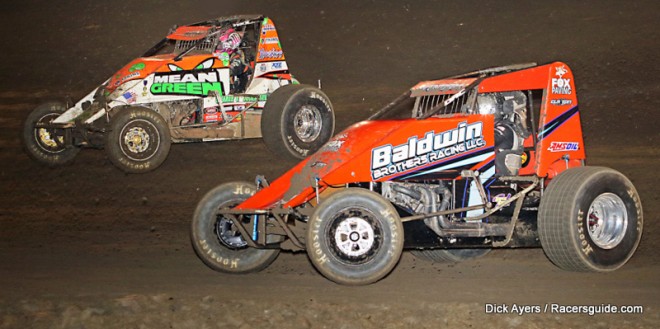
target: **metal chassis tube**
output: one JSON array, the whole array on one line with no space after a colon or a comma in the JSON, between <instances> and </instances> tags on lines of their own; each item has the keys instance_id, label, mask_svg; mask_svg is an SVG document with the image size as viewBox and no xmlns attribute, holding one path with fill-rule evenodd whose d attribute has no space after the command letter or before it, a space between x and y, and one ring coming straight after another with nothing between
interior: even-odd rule
<instances>
[{"instance_id":1,"label":"metal chassis tube","mask_svg":"<svg viewBox=\"0 0 660 329\"><path fill-rule=\"evenodd\" d=\"M270 215L274 218L274 222L285 232L286 236L290 239L294 246L301 249L305 249L305 245L286 223L291 213L291 210L281 209L275 209L270 211L264 210L249 209L241 210L226 209L218 212L218 215L227 216L236 227L248 246L259 249L266 249L279 248L280 243L270 244L266 242L267 230L266 219L261 217L266 217ZM254 214L255 218L252 220L258 220L257 226L258 232L256 242L252 237L248 230L238 217Z\"/></svg>"}]
</instances>

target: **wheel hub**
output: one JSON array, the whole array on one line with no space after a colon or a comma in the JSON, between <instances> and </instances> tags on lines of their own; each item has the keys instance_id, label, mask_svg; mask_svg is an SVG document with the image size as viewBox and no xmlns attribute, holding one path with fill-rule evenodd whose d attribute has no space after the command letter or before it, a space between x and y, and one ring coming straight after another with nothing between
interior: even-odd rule
<instances>
[{"instance_id":1,"label":"wheel hub","mask_svg":"<svg viewBox=\"0 0 660 329\"><path fill-rule=\"evenodd\" d=\"M64 145L64 136L58 135L56 130L52 129L42 128L38 128L35 132L35 138L39 146L44 150L51 153L58 153L64 150L63 143ZM59 115L52 113L44 116L37 121L41 123L46 123L51 121Z\"/></svg>"},{"instance_id":2,"label":"wheel hub","mask_svg":"<svg viewBox=\"0 0 660 329\"><path fill-rule=\"evenodd\" d=\"M311 105L305 105L299 109L294 118L294 129L297 137L302 141L306 143L312 142L319 136L322 129L322 117L318 107Z\"/></svg>"},{"instance_id":3,"label":"wheel hub","mask_svg":"<svg viewBox=\"0 0 660 329\"><path fill-rule=\"evenodd\" d=\"M140 153L145 151L149 148L150 140L149 135L146 130L141 127L131 127L124 136L124 143L129 151L133 153Z\"/></svg>"},{"instance_id":4,"label":"wheel hub","mask_svg":"<svg viewBox=\"0 0 660 329\"><path fill-rule=\"evenodd\" d=\"M357 217L349 217L339 223L335 232L334 237L337 248L340 252L350 257L358 257L364 255L371 250L374 244L374 231L370 224L364 219Z\"/></svg>"},{"instance_id":5,"label":"wheel hub","mask_svg":"<svg viewBox=\"0 0 660 329\"><path fill-rule=\"evenodd\" d=\"M58 140L60 142L59 143L63 143L63 137L59 136L57 138L57 142L55 139L48 130L44 128L40 128L39 130L38 128L38 134L40 142L46 146L50 148L58 148Z\"/></svg>"},{"instance_id":6,"label":"wheel hub","mask_svg":"<svg viewBox=\"0 0 660 329\"><path fill-rule=\"evenodd\" d=\"M243 248L247 246L247 244L238 231L236 230L232 221L221 216L216 223L215 232L217 236L219 241L226 246L232 249L238 249Z\"/></svg>"},{"instance_id":7,"label":"wheel hub","mask_svg":"<svg viewBox=\"0 0 660 329\"><path fill-rule=\"evenodd\" d=\"M612 193L605 193L598 196L592 203L589 208L587 219L588 234L593 242L599 247L603 249L611 249L617 246L623 239L627 230L628 220L628 216L625 205L620 197Z\"/></svg>"}]
</instances>

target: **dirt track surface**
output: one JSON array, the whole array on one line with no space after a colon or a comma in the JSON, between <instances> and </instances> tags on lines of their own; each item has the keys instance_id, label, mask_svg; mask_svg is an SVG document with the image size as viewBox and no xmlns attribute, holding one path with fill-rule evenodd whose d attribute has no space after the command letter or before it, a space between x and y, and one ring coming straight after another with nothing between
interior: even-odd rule
<instances>
[{"instance_id":1,"label":"dirt track surface","mask_svg":"<svg viewBox=\"0 0 660 329\"><path fill-rule=\"evenodd\" d=\"M3 29L0 97L0 328L259 328L266 327L299 328L497 327L546 328L660 327L659 193L660 134L657 127L660 88L657 55L660 51L660 6L656 1L622 2L589 1L576 4L572 1L534 6L523 0L499 5L467 0L448 4L437 2L346 2L288 1L277 5L262 0L246 3L129 1L94 3L26 1L4 5L0 20ZM575 74L590 165L610 166L629 176L640 193L645 216L644 233L638 252L624 268L609 274L568 273L555 268L540 250L498 250L483 259L452 265L425 263L406 253L397 268L385 280L366 287L344 287L333 284L316 273L304 254L284 254L262 273L238 276L215 273L195 257L188 239L191 214L204 193L222 182L253 179L258 173L273 179L293 165L273 158L260 140L205 144L173 145L169 158L159 170L145 175L125 175L111 165L102 151L82 151L72 166L47 169L30 160L22 150L19 136L23 119L41 100L68 94L77 99L160 38L173 25L238 13L265 13L276 21L290 68L301 81L315 84L319 78L335 106L339 129L367 116L419 80L437 78L484 67L531 61L542 63L560 60L569 63ZM485 314L488 303L512 305L643 305L644 314L514 314Z\"/></svg>"}]
</instances>

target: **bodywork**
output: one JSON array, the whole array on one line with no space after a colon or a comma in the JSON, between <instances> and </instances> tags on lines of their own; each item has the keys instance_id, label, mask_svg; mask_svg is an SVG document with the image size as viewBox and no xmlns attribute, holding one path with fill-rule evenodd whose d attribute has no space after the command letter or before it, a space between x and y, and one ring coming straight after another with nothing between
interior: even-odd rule
<instances>
[{"instance_id":1,"label":"bodywork","mask_svg":"<svg viewBox=\"0 0 660 329\"><path fill-rule=\"evenodd\" d=\"M363 187L379 193L397 207L406 228L405 246L409 248L446 247L450 248L538 246L539 240L535 228L535 215L542 192L547 183L563 170L583 165L586 159L573 75L567 64L556 62L545 65L523 64L476 71L444 79L420 82L368 120L356 123L334 137L321 149L268 185L262 178L256 180L260 187L256 194L232 209L221 209L218 214L231 217L250 247L264 248L267 234L280 234L289 238L278 246L297 250L304 248L304 223L314 211L314 207L332 193L347 187ZM404 119L380 119L412 99L412 117ZM271 220L276 224L267 226L264 219ZM245 221L252 223L253 228L248 227Z\"/></svg>"},{"instance_id":2,"label":"bodywork","mask_svg":"<svg viewBox=\"0 0 660 329\"><path fill-rule=\"evenodd\" d=\"M219 18L189 25L172 28L167 36L138 58L131 61L99 86L73 105L63 114L50 123L47 128L67 129L66 145L102 147L102 139L98 135L103 134L112 115L123 108L130 106L146 107L159 113L170 125L172 141L176 142L216 140L261 137L259 124L262 110L269 94L282 85L298 83L290 73L273 20L262 16L232 16ZM241 48L251 72L244 90L233 91L228 58L214 52L218 44L218 35L228 25L242 34Z\"/></svg>"}]
</instances>

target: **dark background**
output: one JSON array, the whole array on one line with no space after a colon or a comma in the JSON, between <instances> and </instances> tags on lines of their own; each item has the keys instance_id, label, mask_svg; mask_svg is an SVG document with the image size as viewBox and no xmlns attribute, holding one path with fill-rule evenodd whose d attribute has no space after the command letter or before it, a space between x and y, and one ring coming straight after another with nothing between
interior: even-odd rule
<instances>
[{"instance_id":1,"label":"dark background","mask_svg":"<svg viewBox=\"0 0 660 329\"><path fill-rule=\"evenodd\" d=\"M316 301L315 312L329 312L328 319L307 319L311 327L354 322L335 314L345 305L374 304L372 325L379 328L379 317L395 327L412 325L392 314L391 309L408 310L413 318L435 327L428 305L434 305L469 325L480 322L485 302L542 303L546 302L639 304L648 306L643 317L616 319L651 327L658 324L659 225L658 172L660 161L659 102L660 4L656 1L556 1L540 3L529 1L184 1L145 1L16 1L3 3L0 15L0 129L0 293L0 329L29 325L35 314L20 307L26 298L79 302L80 295L92 298L81 305L95 305L125 295L215 296L216 300L237 300L249 305L263 301L290 305L289 309L307 309L310 299ZM163 37L172 25L191 23L219 16L256 13L267 15L275 21L291 72L302 82L316 85L319 79L335 107L339 130L366 117L418 81L439 78L486 67L525 62L565 61L574 71L589 164L613 167L630 177L640 193L645 215L644 237L636 255L627 266L611 274L578 274L557 270L539 250L500 250L481 260L455 265L428 264L405 254L397 269L385 280L369 287L350 288L333 285L315 272L303 254L283 254L270 268L259 274L232 276L212 272L195 257L188 239L191 214L204 193L222 182L253 179L258 173L274 179L293 165L269 154L260 140L174 145L163 167L145 175L126 175L112 166L102 151L83 151L72 165L50 170L30 160L22 149L19 136L24 118L42 100L70 95L74 100L85 95L117 70ZM580 327L599 325L588 317L568 318ZM473 303L452 314L444 303ZM21 326L7 321L13 314L28 314ZM566 326L560 317L542 327ZM253 313L253 318L265 321L273 316ZM244 322L259 327L265 323L251 323L247 316ZM486 318L495 325L512 326Z\"/></svg>"}]
</instances>

